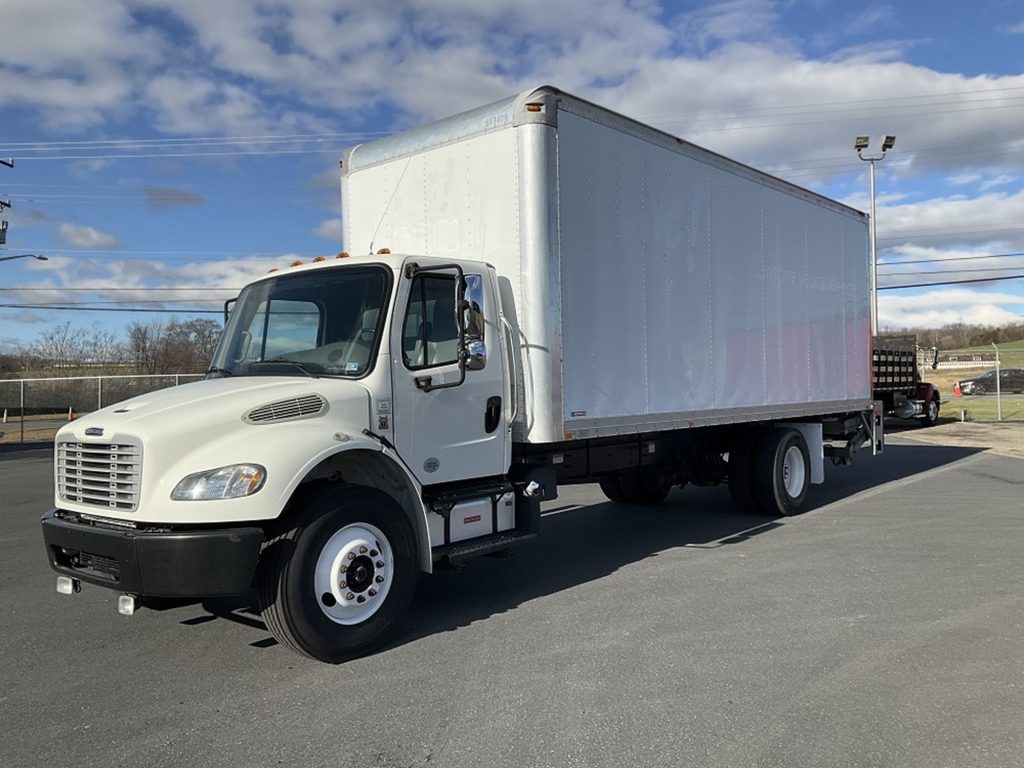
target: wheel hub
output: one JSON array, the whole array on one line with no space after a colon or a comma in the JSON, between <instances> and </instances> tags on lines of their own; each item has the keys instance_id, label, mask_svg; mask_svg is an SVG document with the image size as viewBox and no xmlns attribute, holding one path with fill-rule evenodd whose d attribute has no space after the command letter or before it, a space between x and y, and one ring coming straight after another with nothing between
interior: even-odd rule
<instances>
[{"instance_id":1,"label":"wheel hub","mask_svg":"<svg viewBox=\"0 0 1024 768\"><path fill-rule=\"evenodd\" d=\"M803 490L806 479L806 468L802 453L798 447L794 445L788 448L784 456L782 469L783 483L787 494L792 498L797 498Z\"/></svg>"},{"instance_id":2,"label":"wheel hub","mask_svg":"<svg viewBox=\"0 0 1024 768\"><path fill-rule=\"evenodd\" d=\"M366 591L373 582L373 578L375 571L373 562L367 555L359 555L349 566L345 575L348 589L353 592L360 593Z\"/></svg>"},{"instance_id":3,"label":"wheel hub","mask_svg":"<svg viewBox=\"0 0 1024 768\"><path fill-rule=\"evenodd\" d=\"M394 570L393 552L389 542L379 529L367 523L359 523L347 526L334 533L324 545L318 557L314 573L314 588L318 604L328 618L340 624L358 624L370 618L379 608L386 598L392 582Z\"/></svg>"}]
</instances>

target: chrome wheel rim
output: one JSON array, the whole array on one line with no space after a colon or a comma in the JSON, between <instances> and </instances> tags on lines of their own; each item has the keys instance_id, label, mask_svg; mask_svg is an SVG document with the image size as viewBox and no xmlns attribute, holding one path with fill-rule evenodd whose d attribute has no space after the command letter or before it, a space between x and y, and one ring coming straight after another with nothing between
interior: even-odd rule
<instances>
[{"instance_id":1,"label":"chrome wheel rim","mask_svg":"<svg viewBox=\"0 0 1024 768\"><path fill-rule=\"evenodd\" d=\"M394 572L394 557L391 545L380 529L367 523L355 523L338 530L325 544L318 557L314 574L315 599L326 617L339 624L352 625L364 622L375 614L386 598L392 584Z\"/></svg>"}]
</instances>

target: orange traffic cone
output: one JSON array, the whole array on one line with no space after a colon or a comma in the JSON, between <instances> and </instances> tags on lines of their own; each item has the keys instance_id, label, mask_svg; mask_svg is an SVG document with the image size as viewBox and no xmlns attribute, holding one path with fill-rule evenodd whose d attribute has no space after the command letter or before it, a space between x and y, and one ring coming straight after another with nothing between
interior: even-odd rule
<instances>
[{"instance_id":1,"label":"orange traffic cone","mask_svg":"<svg viewBox=\"0 0 1024 768\"><path fill-rule=\"evenodd\" d=\"M962 395L961 389L959 383L960 382L955 382L953 389L953 397L961 397Z\"/></svg>"},{"instance_id":2,"label":"orange traffic cone","mask_svg":"<svg viewBox=\"0 0 1024 768\"><path fill-rule=\"evenodd\" d=\"M69 407L68 411L67 420L69 422L73 421L75 418L72 407Z\"/></svg>"}]
</instances>

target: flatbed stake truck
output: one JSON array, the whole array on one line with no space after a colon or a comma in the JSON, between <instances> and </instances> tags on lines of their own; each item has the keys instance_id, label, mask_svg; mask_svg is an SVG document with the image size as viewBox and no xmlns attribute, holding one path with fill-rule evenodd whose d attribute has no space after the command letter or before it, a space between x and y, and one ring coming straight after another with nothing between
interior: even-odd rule
<instances>
[{"instance_id":1,"label":"flatbed stake truck","mask_svg":"<svg viewBox=\"0 0 1024 768\"><path fill-rule=\"evenodd\" d=\"M617 505L659 504L675 485L726 483L737 506L756 515L793 515L808 509L810 484L824 482L824 461L848 462L858 450L882 450L881 410L872 398L867 223L862 213L549 86L346 151L341 172L345 248L341 257L274 271L247 284L235 301L206 380L136 397L85 416L65 426L55 439L55 504L42 521L46 553L62 591L72 594L85 582L118 592L121 613L170 599L254 593L268 628L283 646L325 662L339 662L377 649L399 630L419 575L439 562L505 549L540 536L540 502L556 498L559 484L596 482Z\"/></svg>"}]
</instances>

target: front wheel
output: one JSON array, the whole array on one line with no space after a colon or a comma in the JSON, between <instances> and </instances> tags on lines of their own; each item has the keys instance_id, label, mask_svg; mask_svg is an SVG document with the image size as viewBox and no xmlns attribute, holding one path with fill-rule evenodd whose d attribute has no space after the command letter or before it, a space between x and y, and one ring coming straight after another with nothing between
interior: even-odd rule
<instances>
[{"instance_id":1,"label":"front wheel","mask_svg":"<svg viewBox=\"0 0 1024 768\"><path fill-rule=\"evenodd\" d=\"M262 556L257 581L262 616L279 643L314 659L334 663L361 656L382 645L394 634L412 599L417 576L414 533L405 512L390 496L372 488L327 486L302 499L290 528L270 541Z\"/></svg>"}]
</instances>

